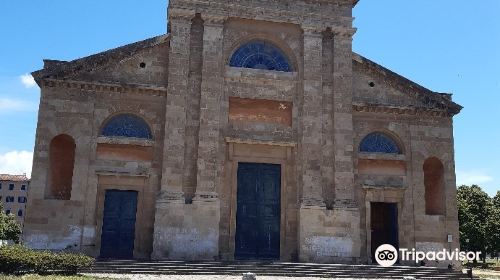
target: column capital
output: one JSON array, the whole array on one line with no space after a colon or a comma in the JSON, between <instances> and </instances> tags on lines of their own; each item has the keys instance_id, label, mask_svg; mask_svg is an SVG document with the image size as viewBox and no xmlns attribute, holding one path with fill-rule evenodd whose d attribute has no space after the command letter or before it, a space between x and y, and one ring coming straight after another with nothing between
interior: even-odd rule
<instances>
[{"instance_id":1,"label":"column capital","mask_svg":"<svg viewBox=\"0 0 500 280\"><path fill-rule=\"evenodd\" d=\"M345 28L333 27L331 28L334 35L334 39L336 37L347 38L345 39L350 38L352 39L353 35L356 33L357 29L358 28Z\"/></svg>"},{"instance_id":2,"label":"column capital","mask_svg":"<svg viewBox=\"0 0 500 280\"><path fill-rule=\"evenodd\" d=\"M316 209L326 209L326 204L325 204L323 199L316 197L317 198L311 197L303 197L301 201L301 208Z\"/></svg>"},{"instance_id":3,"label":"column capital","mask_svg":"<svg viewBox=\"0 0 500 280\"><path fill-rule=\"evenodd\" d=\"M204 20L205 25L207 25L220 26L224 24L228 17L227 16L215 15L202 15L202 19Z\"/></svg>"},{"instance_id":4,"label":"column capital","mask_svg":"<svg viewBox=\"0 0 500 280\"><path fill-rule=\"evenodd\" d=\"M301 27L304 32L304 35L311 36L315 36L319 37L322 36L322 32L326 30L327 29L323 27L325 26L320 25L302 24Z\"/></svg>"},{"instance_id":5,"label":"column capital","mask_svg":"<svg viewBox=\"0 0 500 280\"><path fill-rule=\"evenodd\" d=\"M177 21L184 22L188 22L190 23L195 16L196 15L195 11L191 10L183 9L169 9L168 14L168 18L169 22L173 22Z\"/></svg>"},{"instance_id":6,"label":"column capital","mask_svg":"<svg viewBox=\"0 0 500 280\"><path fill-rule=\"evenodd\" d=\"M161 190L157 197L157 203L169 203L184 204L185 202L184 193L173 190Z\"/></svg>"},{"instance_id":7,"label":"column capital","mask_svg":"<svg viewBox=\"0 0 500 280\"><path fill-rule=\"evenodd\" d=\"M218 201L218 193L214 192L206 191L197 191L193 200L193 201L198 202L209 202Z\"/></svg>"}]
</instances>

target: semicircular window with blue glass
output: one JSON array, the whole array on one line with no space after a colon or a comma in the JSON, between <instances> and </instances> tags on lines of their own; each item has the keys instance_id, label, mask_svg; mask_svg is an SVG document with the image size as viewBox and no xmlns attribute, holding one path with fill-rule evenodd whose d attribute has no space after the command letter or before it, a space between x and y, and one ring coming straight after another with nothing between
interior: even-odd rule
<instances>
[{"instance_id":1,"label":"semicircular window with blue glass","mask_svg":"<svg viewBox=\"0 0 500 280\"><path fill-rule=\"evenodd\" d=\"M402 154L401 150L397 144L392 138L387 135L380 133L375 132L368 135L361 141L360 148L360 152L371 153L377 153L398 154Z\"/></svg>"},{"instance_id":2,"label":"semicircular window with blue glass","mask_svg":"<svg viewBox=\"0 0 500 280\"><path fill-rule=\"evenodd\" d=\"M252 41L243 45L235 51L230 60L230 66L235 67L255 69L288 72L292 72L292 68L288 58L281 50L269 42L259 41Z\"/></svg>"},{"instance_id":3,"label":"semicircular window with blue glass","mask_svg":"<svg viewBox=\"0 0 500 280\"><path fill-rule=\"evenodd\" d=\"M138 138L145 139L152 139L152 134L150 129L147 123L141 118L132 114L121 114L111 118L106 124L101 132L101 136L116 137Z\"/></svg>"}]
</instances>

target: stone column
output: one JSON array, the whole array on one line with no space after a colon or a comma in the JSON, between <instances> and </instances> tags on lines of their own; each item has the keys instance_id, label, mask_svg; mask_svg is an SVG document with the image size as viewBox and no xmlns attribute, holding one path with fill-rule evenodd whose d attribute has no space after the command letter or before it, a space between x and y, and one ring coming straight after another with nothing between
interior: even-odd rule
<instances>
[{"instance_id":1,"label":"stone column","mask_svg":"<svg viewBox=\"0 0 500 280\"><path fill-rule=\"evenodd\" d=\"M322 50L322 38L321 27L303 27L304 31L304 44L303 95L301 133L301 145L300 149L302 164L302 196L301 207L305 208L318 207L324 209L325 205L322 193L322 178L321 165L322 151L321 147L322 141Z\"/></svg>"},{"instance_id":2,"label":"stone column","mask_svg":"<svg viewBox=\"0 0 500 280\"><path fill-rule=\"evenodd\" d=\"M186 14L182 15L170 14L170 29L171 27L170 42L169 67L168 82L167 101L165 123L165 132L163 154L162 175L160 201L167 203L184 203L183 184L183 180L185 157L186 111L187 106L186 102L186 98L188 91L190 56L190 46L191 20L194 15Z\"/></svg>"},{"instance_id":3,"label":"stone column","mask_svg":"<svg viewBox=\"0 0 500 280\"><path fill-rule=\"evenodd\" d=\"M354 204L355 190L354 186L353 153L354 149L353 136L352 97L352 37L354 33L355 29L343 29L340 31L334 31L333 48L333 65L334 119L334 145L335 167L335 207L341 207Z\"/></svg>"},{"instance_id":4,"label":"stone column","mask_svg":"<svg viewBox=\"0 0 500 280\"><path fill-rule=\"evenodd\" d=\"M217 161L220 148L220 125L221 123L220 114L223 91L223 38L224 24L225 18L216 16L203 16L204 21L203 52L202 78L200 108L200 124L198 150L198 163L197 186L194 201L209 201L218 200L217 190L218 174L219 165L224 163Z\"/></svg>"}]
</instances>

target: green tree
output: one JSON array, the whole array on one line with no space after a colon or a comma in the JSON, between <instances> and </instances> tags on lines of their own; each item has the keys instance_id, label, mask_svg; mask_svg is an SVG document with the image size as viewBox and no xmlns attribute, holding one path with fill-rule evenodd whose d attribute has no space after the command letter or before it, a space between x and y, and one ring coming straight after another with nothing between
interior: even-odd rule
<instances>
[{"instance_id":1,"label":"green tree","mask_svg":"<svg viewBox=\"0 0 500 280\"><path fill-rule=\"evenodd\" d=\"M497 191L497 193L494 197L493 199L493 203L496 208L500 208L500 191Z\"/></svg>"},{"instance_id":2,"label":"green tree","mask_svg":"<svg viewBox=\"0 0 500 280\"><path fill-rule=\"evenodd\" d=\"M13 215L9 215L5 214L3 207L3 206L0 202L0 240L12 240L17 243L20 241L21 232L21 228L20 226Z\"/></svg>"},{"instance_id":3,"label":"green tree","mask_svg":"<svg viewBox=\"0 0 500 280\"><path fill-rule=\"evenodd\" d=\"M459 219L460 241L463 249L470 251L479 251L483 252L482 257L485 262L486 252L490 251L489 244L491 241L488 235L491 231L491 229L489 225L493 209L493 201L480 187L476 185L470 186L459 186L457 194L457 199Z\"/></svg>"},{"instance_id":4,"label":"green tree","mask_svg":"<svg viewBox=\"0 0 500 280\"><path fill-rule=\"evenodd\" d=\"M488 220L486 228L487 244L488 248L487 253L491 254L495 257L500 251L500 207L494 206L491 211Z\"/></svg>"},{"instance_id":5,"label":"green tree","mask_svg":"<svg viewBox=\"0 0 500 280\"><path fill-rule=\"evenodd\" d=\"M488 221L487 231L489 252L495 256L497 256L500 251L500 191L497 191L497 194L493 197L492 202L492 206L493 208L490 214Z\"/></svg>"}]
</instances>

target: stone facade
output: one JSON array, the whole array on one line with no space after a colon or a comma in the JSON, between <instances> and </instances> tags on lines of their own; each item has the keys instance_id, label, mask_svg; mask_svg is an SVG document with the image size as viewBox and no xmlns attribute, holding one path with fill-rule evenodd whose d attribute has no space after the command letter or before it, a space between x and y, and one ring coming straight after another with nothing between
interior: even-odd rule
<instances>
[{"instance_id":1,"label":"stone facade","mask_svg":"<svg viewBox=\"0 0 500 280\"><path fill-rule=\"evenodd\" d=\"M279 260L287 261L366 263L372 262L372 202L394 203L397 207L397 238L400 248L458 248L458 238L452 117L462 109L448 95L430 91L353 52L352 0L274 1L244 0L240 1L170 0L168 34L70 62L47 60L43 69L32 74L42 89L29 205L24 234L24 241L34 248L71 249L100 256L106 190L130 190L138 193L133 256L139 258L193 260L234 260L237 220L238 162L278 164L281 168L279 215ZM254 41L264 41L276 47L288 63L289 71L277 71L255 67L231 67L232 57L241 46ZM51 165L51 157L59 148L52 142L57 135L66 135L73 139L67 146L73 149L73 172L67 174L70 197L50 196L54 179L61 175ZM103 127L114 117L125 113L140 117L149 126L151 137L115 137L102 134ZM398 152L365 151L359 147L367 136L374 132L385 135L397 146ZM439 172L425 171L423 167L428 159L434 159L444 167ZM432 212L431 200L442 206L438 212Z\"/></svg>"}]
</instances>

